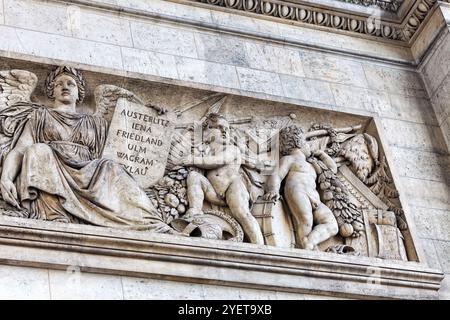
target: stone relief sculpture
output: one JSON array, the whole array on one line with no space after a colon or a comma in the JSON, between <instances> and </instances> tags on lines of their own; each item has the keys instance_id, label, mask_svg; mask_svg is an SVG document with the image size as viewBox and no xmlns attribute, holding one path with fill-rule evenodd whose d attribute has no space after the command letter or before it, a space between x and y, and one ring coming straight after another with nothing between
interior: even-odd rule
<instances>
[{"instance_id":1,"label":"stone relief sculpture","mask_svg":"<svg viewBox=\"0 0 450 320\"><path fill-rule=\"evenodd\" d=\"M39 80L33 73L22 70L0 71L0 185L1 189L0 212L4 215L69 223L78 223L114 228L145 231L202 238L325 251L341 254L374 256L389 259L406 259L402 233L407 227L395 187L382 151L375 137L363 131L361 125L339 128L326 124L314 124L304 132L295 116L272 116L268 119L236 118L226 116L220 112L228 97L218 94L213 94L179 108L173 112L161 107L144 104L134 93L113 85L99 85L94 91L96 107L93 114L78 112L77 106L86 95L86 81L78 69L62 66L51 71L45 82L45 92L51 103L47 105L31 97ZM187 117L193 123L181 124L174 118L192 110L202 103L209 105L203 116Z\"/></svg>"},{"instance_id":2,"label":"stone relief sculpture","mask_svg":"<svg viewBox=\"0 0 450 320\"><path fill-rule=\"evenodd\" d=\"M107 122L101 117L102 108L98 109L96 114L92 115L77 113L76 104L84 99L85 91L85 82L81 72L71 67L59 67L50 73L45 83L47 96L54 101L52 106L39 105L28 102L37 80L33 74L20 71L2 72L2 95L6 97L6 102L1 106L0 117L0 132L3 138L2 155L1 194L6 202L20 210L25 209L29 218L66 222L82 222L100 226L153 231L164 233L178 233L163 222L149 199L129 174L119 164L100 157L107 133ZM123 94L130 99L134 98L131 93L117 89L107 95L108 100L113 95L119 96ZM97 97L101 101L107 98ZM107 103L99 104L104 107Z\"/></svg>"},{"instance_id":3,"label":"stone relief sculpture","mask_svg":"<svg viewBox=\"0 0 450 320\"><path fill-rule=\"evenodd\" d=\"M309 147L305 140L302 129L294 125L282 129L280 133L280 149L283 156L280 160L279 168L269 179L267 183L267 194L263 197L267 200L278 200L282 180L285 181L283 193L284 197L292 215L296 234L296 243L302 248L311 250L317 247L317 245L338 233L338 225L332 212L326 205L322 203L316 186L317 173L321 172L320 168L315 168L316 163L308 163L307 159L313 156ZM320 159L330 170L336 173L337 169L336 164L324 151L320 150L313 155Z\"/></svg>"}]
</instances>

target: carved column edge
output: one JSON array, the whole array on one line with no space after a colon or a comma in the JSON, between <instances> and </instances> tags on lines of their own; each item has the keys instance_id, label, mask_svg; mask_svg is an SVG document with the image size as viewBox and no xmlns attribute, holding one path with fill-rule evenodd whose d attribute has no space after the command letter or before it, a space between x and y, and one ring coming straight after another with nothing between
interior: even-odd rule
<instances>
[{"instance_id":1,"label":"carved column edge","mask_svg":"<svg viewBox=\"0 0 450 320\"><path fill-rule=\"evenodd\" d=\"M300 293L331 295L336 297L355 298L433 299L437 298L443 275L441 271L429 268L424 264L413 262L404 262L371 258L346 256L329 253L313 252L295 249L287 249L221 241L211 241L139 232L115 230L89 226L25 220L18 218L0 217L0 263L4 264L64 270L77 265L82 272L91 272L117 275L160 279ZM243 269L246 276L242 277Z\"/></svg>"}]
</instances>

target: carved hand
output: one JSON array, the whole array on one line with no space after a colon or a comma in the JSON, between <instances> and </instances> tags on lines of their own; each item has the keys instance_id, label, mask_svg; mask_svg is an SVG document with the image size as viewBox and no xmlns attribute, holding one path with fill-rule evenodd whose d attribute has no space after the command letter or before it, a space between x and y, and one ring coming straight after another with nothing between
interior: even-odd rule
<instances>
[{"instance_id":1,"label":"carved hand","mask_svg":"<svg viewBox=\"0 0 450 320\"><path fill-rule=\"evenodd\" d=\"M1 179L0 184L1 191L3 199L8 203L14 206L19 209L21 209L18 199L16 187L14 183L11 180Z\"/></svg>"},{"instance_id":2,"label":"carved hand","mask_svg":"<svg viewBox=\"0 0 450 320\"><path fill-rule=\"evenodd\" d=\"M279 200L280 196L281 195L277 192L271 191L270 192L266 192L263 197L263 199L267 201L271 201L275 202Z\"/></svg>"}]
</instances>

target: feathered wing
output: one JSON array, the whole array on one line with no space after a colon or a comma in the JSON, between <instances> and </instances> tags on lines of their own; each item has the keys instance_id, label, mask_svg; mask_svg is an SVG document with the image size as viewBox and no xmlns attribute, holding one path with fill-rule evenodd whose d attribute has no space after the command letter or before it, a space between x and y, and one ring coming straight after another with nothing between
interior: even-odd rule
<instances>
[{"instance_id":1,"label":"feathered wing","mask_svg":"<svg viewBox=\"0 0 450 320\"><path fill-rule=\"evenodd\" d=\"M13 69L14 70L6 70L0 71L0 112L9 107L13 106L18 103L23 102L31 102L31 96L37 84L38 80L37 76L29 71Z\"/></svg>"},{"instance_id":2,"label":"feathered wing","mask_svg":"<svg viewBox=\"0 0 450 320\"><path fill-rule=\"evenodd\" d=\"M16 130L21 127L19 123L26 118L26 111L31 103L31 96L37 84L38 80L37 76L33 73L23 70L14 69L12 70L4 70L0 71L0 173L3 159L9 151L12 139Z\"/></svg>"},{"instance_id":3,"label":"feathered wing","mask_svg":"<svg viewBox=\"0 0 450 320\"><path fill-rule=\"evenodd\" d=\"M107 117L111 111L115 108L119 98L124 98L130 101L135 103L144 104L134 93L125 89L112 85L98 85L95 90L94 93L96 105L96 109L94 115L102 117Z\"/></svg>"},{"instance_id":4,"label":"feathered wing","mask_svg":"<svg viewBox=\"0 0 450 320\"><path fill-rule=\"evenodd\" d=\"M194 147L192 130L189 128L183 129L175 131L172 137L171 146L168 157L167 162L166 170L174 170L175 168L183 166L183 160L188 156L192 154Z\"/></svg>"},{"instance_id":5,"label":"feathered wing","mask_svg":"<svg viewBox=\"0 0 450 320\"><path fill-rule=\"evenodd\" d=\"M320 190L321 201L332 211L337 221L340 235L345 238L350 237L358 237L364 229L364 225L363 221L362 212L350 199L348 190L339 180L336 174L320 159L313 156L307 160L313 165L317 172L317 184Z\"/></svg>"}]
</instances>

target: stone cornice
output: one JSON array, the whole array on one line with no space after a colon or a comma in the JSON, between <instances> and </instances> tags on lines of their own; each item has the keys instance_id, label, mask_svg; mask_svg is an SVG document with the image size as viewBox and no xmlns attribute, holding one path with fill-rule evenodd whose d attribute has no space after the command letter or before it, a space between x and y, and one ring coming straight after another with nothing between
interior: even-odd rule
<instances>
[{"instance_id":1,"label":"stone cornice","mask_svg":"<svg viewBox=\"0 0 450 320\"><path fill-rule=\"evenodd\" d=\"M409 43L427 17L438 0L418 0L407 14L401 23L387 22L385 21L375 13L373 16L368 15L356 14L353 12L341 12L312 6L305 4L274 0L185 0L183 1L200 3L212 7L220 7L229 10L241 11L247 14L251 14L283 20L289 23L298 23L318 27L322 27L342 31L374 38L380 38L388 40L400 41L404 43ZM445 0L442 2L450 2L450 0Z\"/></svg>"},{"instance_id":2,"label":"stone cornice","mask_svg":"<svg viewBox=\"0 0 450 320\"><path fill-rule=\"evenodd\" d=\"M356 4L366 6L377 6L384 10L395 12L399 9L403 2L403 0L394 0L390 1L382 0L336 0L338 1Z\"/></svg>"},{"instance_id":3,"label":"stone cornice","mask_svg":"<svg viewBox=\"0 0 450 320\"><path fill-rule=\"evenodd\" d=\"M6 264L61 269L76 266L83 272L91 272L186 281L201 283L210 283L248 288L277 290L313 294L321 294L352 298L377 298L432 299L437 298L443 274L416 262L407 262L340 255L328 253L279 248L221 241L207 241L201 239L178 237L140 232L123 231L90 226L30 220L0 216L0 262ZM235 277L245 269L245 277Z\"/></svg>"}]
</instances>

